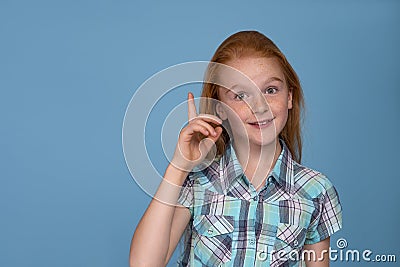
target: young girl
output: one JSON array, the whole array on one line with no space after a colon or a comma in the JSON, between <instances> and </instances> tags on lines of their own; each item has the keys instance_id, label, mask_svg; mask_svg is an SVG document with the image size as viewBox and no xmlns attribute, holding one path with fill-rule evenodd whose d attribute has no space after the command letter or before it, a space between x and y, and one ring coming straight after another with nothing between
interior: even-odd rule
<instances>
[{"instance_id":1,"label":"young girl","mask_svg":"<svg viewBox=\"0 0 400 267\"><path fill-rule=\"evenodd\" d=\"M192 93L188 97L189 124L180 132L175 153L156 194L138 225L132 240L130 259L130 266L166 266L183 234L184 249L177 266L329 266L328 253L331 235L342 227L341 208L337 192L331 182L321 173L300 165L302 144L300 119L303 106L303 95L298 77L282 53L270 39L255 31L243 31L232 35L219 46L211 61L229 68L212 72L218 82L204 84L200 106L200 115L197 114ZM209 154L217 154L206 168L198 168Z\"/></svg>"}]
</instances>

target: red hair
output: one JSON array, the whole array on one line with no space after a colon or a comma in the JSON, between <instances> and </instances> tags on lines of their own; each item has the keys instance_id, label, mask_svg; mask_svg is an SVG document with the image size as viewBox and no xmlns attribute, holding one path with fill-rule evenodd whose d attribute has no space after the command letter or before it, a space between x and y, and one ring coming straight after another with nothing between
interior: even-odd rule
<instances>
[{"instance_id":1,"label":"red hair","mask_svg":"<svg viewBox=\"0 0 400 267\"><path fill-rule=\"evenodd\" d=\"M245 57L259 57L276 58L281 67L287 83L287 86L292 93L292 103L293 107L288 112L288 119L285 126L279 135L285 142L294 159L300 163L302 154L302 146L301 125L302 115L304 107L304 101L303 94L299 79L296 73L283 54L275 44L268 38L264 35L256 31L241 31L230 36L225 40L221 44L218 48L210 61L223 64L227 64L229 61ZM215 106L215 101L206 101L210 98L219 100L218 91L218 85L207 81L203 86L200 105L200 113L206 113L216 115ZM229 133L224 128L221 137L216 141L217 155L221 155L225 152L226 144L229 140Z\"/></svg>"}]
</instances>

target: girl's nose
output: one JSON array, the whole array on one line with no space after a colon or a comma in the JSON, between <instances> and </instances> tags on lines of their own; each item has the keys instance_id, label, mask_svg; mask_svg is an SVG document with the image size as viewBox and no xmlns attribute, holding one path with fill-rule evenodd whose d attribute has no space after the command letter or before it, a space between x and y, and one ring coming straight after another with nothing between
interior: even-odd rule
<instances>
[{"instance_id":1,"label":"girl's nose","mask_svg":"<svg viewBox=\"0 0 400 267\"><path fill-rule=\"evenodd\" d=\"M266 112L269 110L269 106L266 100L263 96L258 96L254 98L252 102L253 102L250 107L251 107L253 113L261 113L261 114Z\"/></svg>"}]
</instances>

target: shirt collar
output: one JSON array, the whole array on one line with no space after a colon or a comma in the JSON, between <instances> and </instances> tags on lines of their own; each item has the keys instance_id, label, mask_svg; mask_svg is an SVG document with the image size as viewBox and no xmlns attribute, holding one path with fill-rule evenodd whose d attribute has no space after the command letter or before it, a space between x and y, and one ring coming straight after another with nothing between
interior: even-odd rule
<instances>
[{"instance_id":1,"label":"shirt collar","mask_svg":"<svg viewBox=\"0 0 400 267\"><path fill-rule=\"evenodd\" d=\"M291 154L288 148L283 140L279 139L282 149L282 150L270 174L280 185L286 187L288 191L292 188L294 184L293 173L293 169L294 162ZM235 150L232 142L228 142L227 149L225 155L221 158L222 162L221 167L224 168L225 176L227 180L229 185L233 185L233 183L237 178L241 177L244 173L241 165L237 158Z\"/></svg>"}]
</instances>

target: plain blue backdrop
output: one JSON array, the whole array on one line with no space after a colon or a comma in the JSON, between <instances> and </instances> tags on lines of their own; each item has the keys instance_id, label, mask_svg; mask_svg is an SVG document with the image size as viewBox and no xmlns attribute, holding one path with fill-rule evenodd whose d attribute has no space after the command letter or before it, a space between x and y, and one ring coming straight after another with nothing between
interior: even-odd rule
<instances>
[{"instance_id":1,"label":"plain blue backdrop","mask_svg":"<svg viewBox=\"0 0 400 267\"><path fill-rule=\"evenodd\" d=\"M122 150L121 136L124 113L135 90L151 75L174 64L196 60L209 60L217 46L230 34L242 29L256 29L270 37L283 51L299 75L303 86L307 106L304 136L304 164L321 171L329 176L339 192L344 211L344 228L332 237L332 245L340 237L346 238L349 249L371 249L376 254L395 254L400 262L398 246L400 215L398 204L399 186L399 110L400 1L339 1L324 4L316 1L257 1L246 3L239 1L159 1L150 3L142 1L14 1L0 0L0 266L127 266L130 241L136 226L150 200L133 180L126 166ZM357 263L333 262L331 266L396 266L396 263ZM186 96L186 91L180 94L183 101Z\"/></svg>"}]
</instances>

